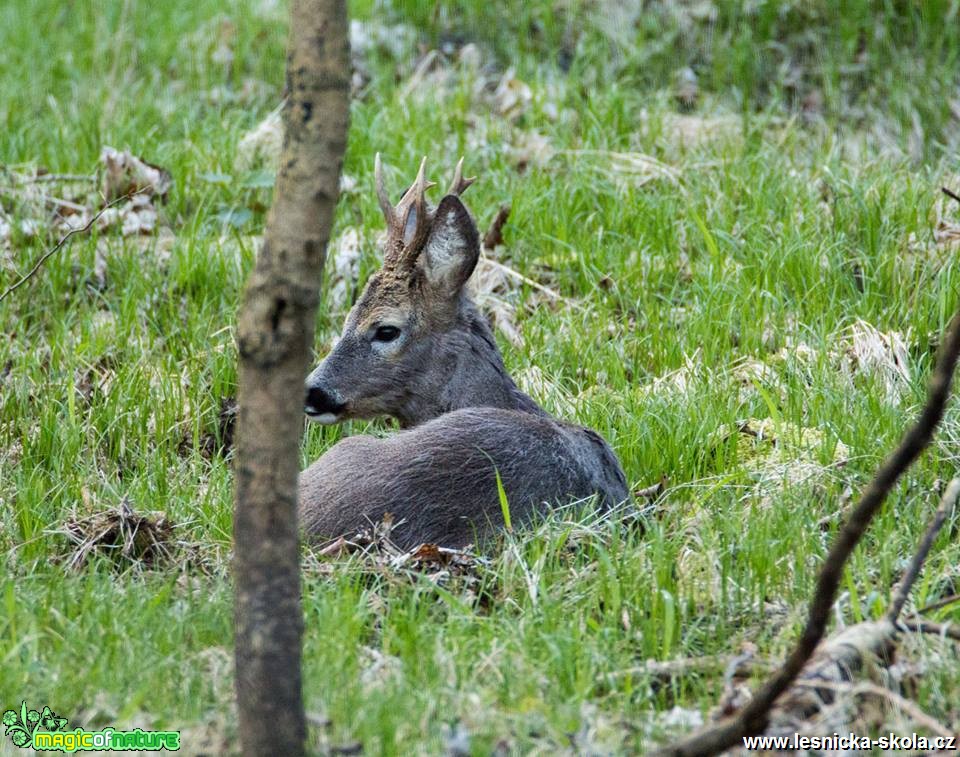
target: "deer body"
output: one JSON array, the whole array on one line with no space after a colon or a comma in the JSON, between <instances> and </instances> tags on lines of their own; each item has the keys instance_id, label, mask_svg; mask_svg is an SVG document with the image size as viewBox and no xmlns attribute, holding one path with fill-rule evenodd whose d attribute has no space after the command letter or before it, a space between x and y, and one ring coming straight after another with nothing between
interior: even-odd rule
<instances>
[{"instance_id":1,"label":"deer body","mask_svg":"<svg viewBox=\"0 0 960 757\"><path fill-rule=\"evenodd\" d=\"M423 169L395 208L388 203L377 160L378 195L389 225L383 268L373 276L348 318L339 342L307 379L306 413L323 424L388 414L406 429L386 438L355 436L340 441L300 475L299 495L302 526L315 538L326 539L358 532L392 513L396 525L390 536L401 548L427 542L458 548L484 538L504 525L496 476L507 494L512 522L521 523L555 504L596 495L601 508L617 505L630 497L617 456L595 431L554 419L518 388L506 371L488 323L469 298L464 287L479 258L479 235L459 196L470 183L461 178L459 164L453 186L435 210L426 204Z\"/></svg>"}]
</instances>

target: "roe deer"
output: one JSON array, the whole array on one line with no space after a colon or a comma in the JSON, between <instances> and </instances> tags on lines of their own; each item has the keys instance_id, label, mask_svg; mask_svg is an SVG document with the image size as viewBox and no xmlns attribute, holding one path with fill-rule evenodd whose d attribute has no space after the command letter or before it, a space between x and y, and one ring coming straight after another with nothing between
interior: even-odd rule
<instances>
[{"instance_id":1,"label":"roe deer","mask_svg":"<svg viewBox=\"0 0 960 757\"><path fill-rule=\"evenodd\" d=\"M299 487L301 524L313 538L349 536L392 513L396 524L390 538L405 549L425 541L458 548L488 536L504 524L496 476L507 494L512 521L520 523L553 504L597 495L600 507L608 508L629 499L628 486L617 458L603 438L593 430L554 419L516 386L506 371L490 327L464 289L480 254L478 229L459 196L475 179L463 179L461 158L450 188L435 209L426 202L425 158L415 180L394 208L388 199L378 154L375 163L376 192L388 226L383 262L348 315L339 341L306 380L305 413L314 421L330 424L351 418L394 417L404 429L386 438L356 436L343 439L301 473Z\"/></svg>"}]
</instances>

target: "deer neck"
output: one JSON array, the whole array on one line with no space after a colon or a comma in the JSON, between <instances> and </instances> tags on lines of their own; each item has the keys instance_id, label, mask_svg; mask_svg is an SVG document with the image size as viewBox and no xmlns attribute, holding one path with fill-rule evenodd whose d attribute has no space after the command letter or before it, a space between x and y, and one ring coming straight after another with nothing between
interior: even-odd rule
<instances>
[{"instance_id":1,"label":"deer neck","mask_svg":"<svg viewBox=\"0 0 960 757\"><path fill-rule=\"evenodd\" d=\"M503 360L486 319L468 299L463 299L454 327L435 336L434 356L444 367L445 380L441 388L413 386L403 407L395 416L403 427L415 426L454 410L471 407L491 407L514 410L540 416L550 415L530 397L519 389L504 367Z\"/></svg>"}]
</instances>

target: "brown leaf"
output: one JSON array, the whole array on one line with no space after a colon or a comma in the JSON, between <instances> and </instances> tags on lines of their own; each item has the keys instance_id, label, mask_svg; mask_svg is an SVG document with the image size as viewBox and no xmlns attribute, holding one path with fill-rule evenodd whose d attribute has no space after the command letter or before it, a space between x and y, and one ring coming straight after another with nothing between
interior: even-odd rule
<instances>
[{"instance_id":1,"label":"brown leaf","mask_svg":"<svg viewBox=\"0 0 960 757\"><path fill-rule=\"evenodd\" d=\"M511 205L503 202L492 220L489 227L483 238L483 247L488 250L492 250L498 246L503 245L504 241L502 231L509 217L511 210Z\"/></svg>"},{"instance_id":2,"label":"brown leaf","mask_svg":"<svg viewBox=\"0 0 960 757\"><path fill-rule=\"evenodd\" d=\"M103 197L108 202L128 194L136 193L164 200L172 186L172 175L165 169L133 155L128 151L119 151L109 147L103 147L100 158L103 165L101 189Z\"/></svg>"}]
</instances>

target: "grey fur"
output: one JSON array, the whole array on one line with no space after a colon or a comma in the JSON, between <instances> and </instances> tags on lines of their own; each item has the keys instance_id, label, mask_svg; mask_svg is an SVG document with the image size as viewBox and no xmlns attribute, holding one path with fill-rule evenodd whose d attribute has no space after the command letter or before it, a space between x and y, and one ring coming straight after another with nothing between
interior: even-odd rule
<instances>
[{"instance_id":1,"label":"grey fur","mask_svg":"<svg viewBox=\"0 0 960 757\"><path fill-rule=\"evenodd\" d=\"M307 407L314 417L334 422L352 417L393 416L407 429L387 437L355 436L340 441L301 474L299 492L302 526L315 540L353 534L392 513L396 524L391 537L401 548L429 542L457 548L482 539L504 526L495 477L498 473L509 501L512 522L520 525L552 505L595 495L601 507L611 507L630 498L626 480L617 458L602 437L590 429L556 420L519 389L506 371L489 325L463 290L479 254L479 238L473 221L456 195L447 195L434 213L430 208L419 249L404 248L403 228L389 228L384 268L374 275L349 315L340 341L307 379L308 399L326 407ZM385 343L376 336L383 325L400 328L400 336Z\"/></svg>"}]
</instances>

